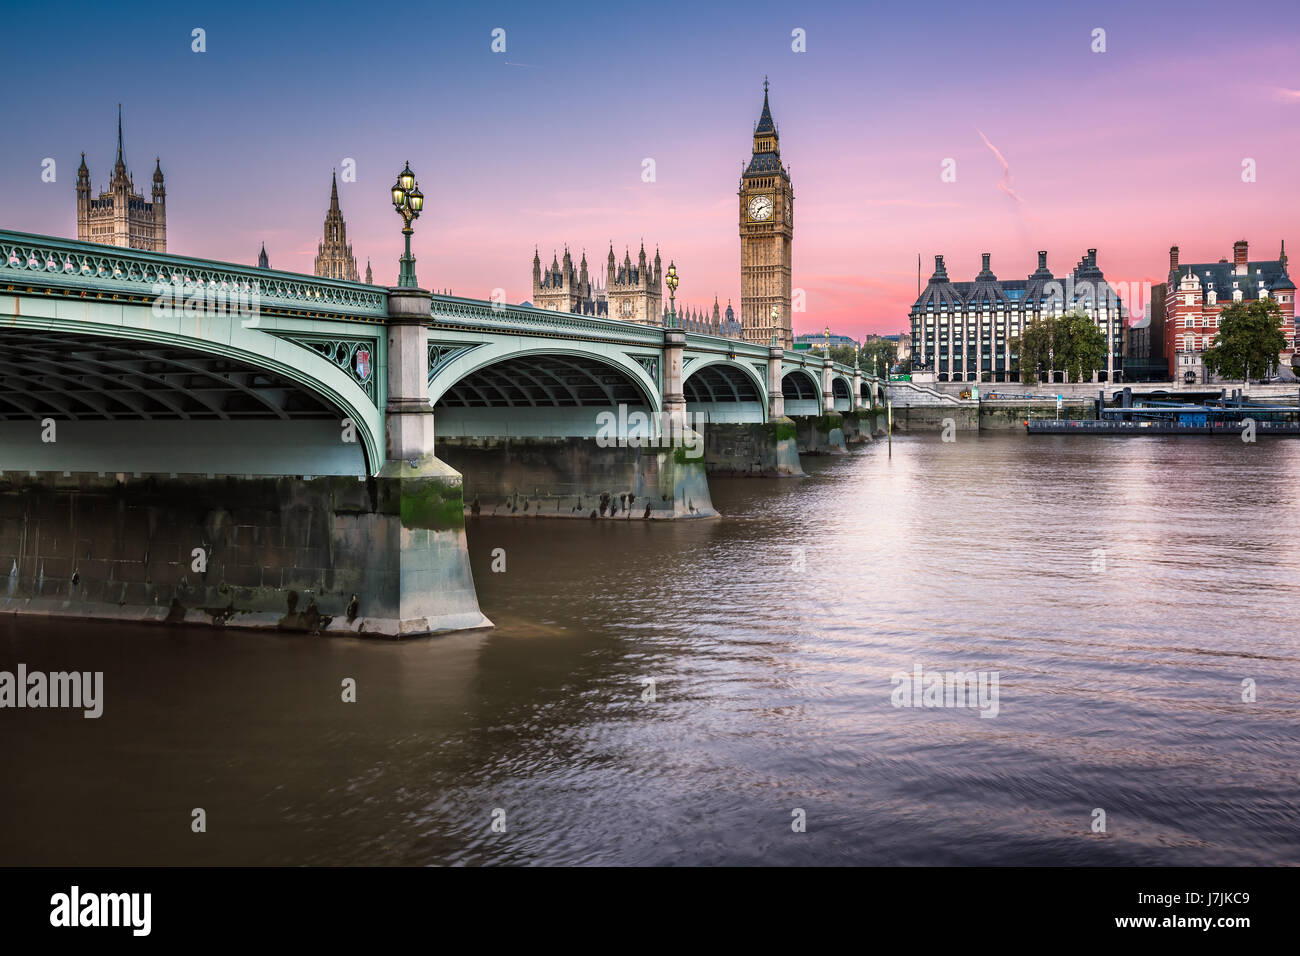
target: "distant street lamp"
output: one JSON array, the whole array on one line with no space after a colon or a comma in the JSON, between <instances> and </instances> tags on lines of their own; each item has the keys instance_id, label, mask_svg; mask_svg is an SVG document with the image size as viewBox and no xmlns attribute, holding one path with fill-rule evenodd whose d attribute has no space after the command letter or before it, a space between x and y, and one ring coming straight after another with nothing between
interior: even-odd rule
<instances>
[{"instance_id":1,"label":"distant street lamp","mask_svg":"<svg viewBox=\"0 0 1300 956\"><path fill-rule=\"evenodd\" d=\"M669 318L670 328L676 328L678 324L675 309L675 292L679 284L679 278L674 264L670 261L666 280L670 293L670 314Z\"/></svg>"},{"instance_id":2,"label":"distant street lamp","mask_svg":"<svg viewBox=\"0 0 1300 956\"><path fill-rule=\"evenodd\" d=\"M398 287L417 288L415 269L415 261L411 253L412 224L421 214L424 199L408 161L391 189L392 201L396 211L401 215L404 225L402 232L405 238L405 255L401 258Z\"/></svg>"},{"instance_id":3,"label":"distant street lamp","mask_svg":"<svg viewBox=\"0 0 1300 956\"><path fill-rule=\"evenodd\" d=\"M828 359L830 355L829 351L830 349L830 338L829 325L826 325L824 330L825 342L825 355Z\"/></svg>"}]
</instances>

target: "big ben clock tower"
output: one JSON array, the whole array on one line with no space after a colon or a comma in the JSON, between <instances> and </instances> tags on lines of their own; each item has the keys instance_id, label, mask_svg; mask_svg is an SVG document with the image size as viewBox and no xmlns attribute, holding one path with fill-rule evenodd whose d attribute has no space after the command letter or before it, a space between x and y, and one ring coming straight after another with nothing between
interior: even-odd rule
<instances>
[{"instance_id":1,"label":"big ben clock tower","mask_svg":"<svg viewBox=\"0 0 1300 956\"><path fill-rule=\"evenodd\" d=\"M793 218L793 192L788 172L781 163L778 132L772 118L768 101L768 83L765 77L762 113L753 133L752 157L739 182L739 225L741 252L741 310L742 334L745 341L765 345L770 343L774 330L780 344L787 349L792 348L791 287Z\"/></svg>"}]
</instances>

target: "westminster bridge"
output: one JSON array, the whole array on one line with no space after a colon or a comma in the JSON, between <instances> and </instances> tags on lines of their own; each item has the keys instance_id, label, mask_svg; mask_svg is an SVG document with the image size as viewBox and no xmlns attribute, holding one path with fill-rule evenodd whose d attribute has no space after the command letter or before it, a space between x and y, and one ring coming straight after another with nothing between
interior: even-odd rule
<instances>
[{"instance_id":1,"label":"westminster bridge","mask_svg":"<svg viewBox=\"0 0 1300 956\"><path fill-rule=\"evenodd\" d=\"M833 452L878 430L886 383L819 355L688 332L401 288L384 287L11 232L0 232L0 569L9 571L0 611L404 635L489 624L479 610L465 553L464 516L494 514L657 520L712 516L707 474L799 475L799 453Z\"/></svg>"}]
</instances>

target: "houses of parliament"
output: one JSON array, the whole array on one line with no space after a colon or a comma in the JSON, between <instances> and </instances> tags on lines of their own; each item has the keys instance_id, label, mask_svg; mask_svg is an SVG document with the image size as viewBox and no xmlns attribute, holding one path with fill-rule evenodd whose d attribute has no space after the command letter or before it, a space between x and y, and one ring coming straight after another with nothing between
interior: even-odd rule
<instances>
[{"instance_id":1,"label":"houses of parliament","mask_svg":"<svg viewBox=\"0 0 1300 956\"><path fill-rule=\"evenodd\" d=\"M166 252L166 198L164 180L159 158L153 174L151 200L135 190L132 174L128 172L124 157L121 107L119 103L117 152L108 188L93 198L89 170L82 152L76 183L78 240L154 252Z\"/></svg>"},{"instance_id":2,"label":"houses of parliament","mask_svg":"<svg viewBox=\"0 0 1300 956\"><path fill-rule=\"evenodd\" d=\"M585 253L576 268L567 247L562 261L554 256L551 265L543 271L539 253L535 250L532 279L532 304L540 308L660 326L668 325L670 310L663 305L662 284L664 275L661 257L657 249L651 266L643 243L635 264L626 250L623 262L617 263L611 241L603 281L592 281ZM740 327L730 303L723 314L716 296L711 312L688 307L678 307L677 320L686 331L739 338Z\"/></svg>"},{"instance_id":3,"label":"houses of parliament","mask_svg":"<svg viewBox=\"0 0 1300 956\"><path fill-rule=\"evenodd\" d=\"M688 331L739 338L757 344L769 344L774 336L785 349L793 347L791 281L794 196L789 173L781 160L778 129L772 117L766 78L761 113L753 129L751 154L739 182L740 314L738 319L729 301L724 312L716 296L711 310L678 306L676 321ZM537 249L532 264L532 303L541 308L661 326L670 319L663 292L664 267L658 249L649 261L643 243L634 263L629 249L618 263L611 241L602 277L595 279L589 270L585 252L576 267L568 248L544 270ZM79 240L157 252L166 252L166 194L160 160L156 161L150 200L136 190L124 157L121 109L119 105L117 155L108 189L93 199L84 152L76 183ZM339 201L335 176L313 271L316 276L349 281L361 280ZM259 268L271 268L264 242L257 258ZM364 282L373 284L372 267L367 263Z\"/></svg>"},{"instance_id":4,"label":"houses of parliament","mask_svg":"<svg viewBox=\"0 0 1300 956\"><path fill-rule=\"evenodd\" d=\"M330 200L324 223L322 239L318 243L318 252L314 262L313 274L319 277L339 279L350 281L360 281L357 262L352 245L347 238L347 229L339 201L336 175L332 175ZM258 268L270 269L269 257L263 244L258 256ZM373 284L372 268L368 260L364 280L366 284Z\"/></svg>"},{"instance_id":5,"label":"houses of parliament","mask_svg":"<svg viewBox=\"0 0 1300 956\"><path fill-rule=\"evenodd\" d=\"M125 160L121 108L119 104L117 151L109 185L98 197L93 197L89 171L83 151L77 178L77 238L82 241L154 252L167 252L166 221L166 193L160 158L153 173L151 198L147 200L136 190ZM359 273L339 203L337 182L334 178L331 185L331 197L314 266L315 276L359 281ZM258 267L266 269L271 267L264 243L258 255ZM368 262L365 281L372 284L372 272Z\"/></svg>"},{"instance_id":6,"label":"houses of parliament","mask_svg":"<svg viewBox=\"0 0 1300 956\"><path fill-rule=\"evenodd\" d=\"M759 344L769 344L774 336L783 347L792 349L792 249L794 196L789 174L780 157L779 132L770 110L767 80L760 117L754 128L751 155L741 177L738 191L741 280L741 314L738 320L730 303L723 314L716 297L711 311L678 307L678 319L685 330L732 337ZM664 326L670 313L664 306L662 262L658 250L650 264L643 243L635 264L628 251L620 264L610 243L603 281L592 280L585 253L576 268L568 249L545 270L536 249L532 266L532 303L541 308Z\"/></svg>"}]
</instances>

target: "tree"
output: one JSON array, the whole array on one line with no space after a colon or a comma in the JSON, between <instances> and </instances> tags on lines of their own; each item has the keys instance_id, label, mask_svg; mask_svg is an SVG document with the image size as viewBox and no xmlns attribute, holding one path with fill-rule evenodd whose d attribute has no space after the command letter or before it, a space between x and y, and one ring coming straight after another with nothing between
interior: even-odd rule
<instances>
[{"instance_id":1,"label":"tree","mask_svg":"<svg viewBox=\"0 0 1300 956\"><path fill-rule=\"evenodd\" d=\"M838 363L851 366L857 365L857 352L856 347L849 345L843 346L832 346L830 350L830 356L832 360ZM824 347L814 344L813 351L820 354Z\"/></svg>"},{"instance_id":2,"label":"tree","mask_svg":"<svg viewBox=\"0 0 1300 956\"><path fill-rule=\"evenodd\" d=\"M1021 336L1012 339L1008 348L1018 355L1021 382L1027 384L1036 383L1039 364L1049 371L1053 368L1052 357L1058 334L1056 318L1050 315L1033 319L1026 324Z\"/></svg>"},{"instance_id":3,"label":"tree","mask_svg":"<svg viewBox=\"0 0 1300 956\"><path fill-rule=\"evenodd\" d=\"M1020 337L1011 341L1010 349L1018 354L1021 381L1026 384L1036 382L1040 364L1045 371L1063 370L1067 381L1082 382L1106 364L1107 341L1105 336L1086 312L1077 310L1062 316L1043 316L1029 321Z\"/></svg>"},{"instance_id":4,"label":"tree","mask_svg":"<svg viewBox=\"0 0 1300 956\"><path fill-rule=\"evenodd\" d=\"M860 350L854 345L831 346L830 355L833 361L852 367L857 366L867 374L880 374L882 369L887 373L894 363L897 346L893 341L873 337L866 340ZM814 345L814 351L820 353L823 349Z\"/></svg>"},{"instance_id":5,"label":"tree","mask_svg":"<svg viewBox=\"0 0 1300 956\"><path fill-rule=\"evenodd\" d=\"M881 338L870 338L863 342L862 351L862 366L865 370L878 375L882 374L887 377L896 360L898 347L895 342Z\"/></svg>"},{"instance_id":6,"label":"tree","mask_svg":"<svg viewBox=\"0 0 1300 956\"><path fill-rule=\"evenodd\" d=\"M1066 373L1066 381L1081 382L1091 378L1092 374L1105 366L1108 349L1107 339L1091 317L1084 312L1077 310L1062 317L1057 324L1057 339L1055 353L1057 363Z\"/></svg>"},{"instance_id":7,"label":"tree","mask_svg":"<svg viewBox=\"0 0 1300 956\"><path fill-rule=\"evenodd\" d=\"M1212 347L1203 352L1204 365L1211 372L1229 379L1243 379L1248 383L1251 372L1264 377L1271 375L1279 366L1279 355L1286 347L1286 339L1281 330L1282 316L1277 302L1271 298L1264 298L1248 302L1235 302L1220 311L1219 329Z\"/></svg>"}]
</instances>

